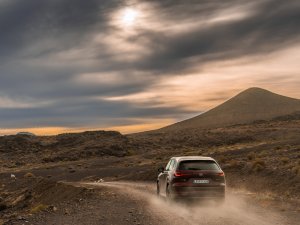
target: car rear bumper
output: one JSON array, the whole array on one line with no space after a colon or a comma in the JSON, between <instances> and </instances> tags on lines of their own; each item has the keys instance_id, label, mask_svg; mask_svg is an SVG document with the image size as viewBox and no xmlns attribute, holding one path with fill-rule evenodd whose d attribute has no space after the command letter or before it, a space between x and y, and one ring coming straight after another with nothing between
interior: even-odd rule
<instances>
[{"instance_id":1,"label":"car rear bumper","mask_svg":"<svg viewBox=\"0 0 300 225\"><path fill-rule=\"evenodd\" d=\"M208 198L206 199L212 198L216 198L220 199L225 197L225 186L217 186L211 187L213 186L207 187L195 187L189 186L183 187L185 186L178 187L174 186L176 187L172 187L172 193L174 197L185 198Z\"/></svg>"}]
</instances>

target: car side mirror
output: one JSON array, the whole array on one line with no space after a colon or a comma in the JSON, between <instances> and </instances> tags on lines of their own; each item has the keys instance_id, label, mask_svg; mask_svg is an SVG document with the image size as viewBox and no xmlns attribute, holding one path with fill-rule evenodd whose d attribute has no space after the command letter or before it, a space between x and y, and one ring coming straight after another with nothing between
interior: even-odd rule
<instances>
[{"instance_id":1,"label":"car side mirror","mask_svg":"<svg viewBox=\"0 0 300 225\"><path fill-rule=\"evenodd\" d=\"M164 172L165 168L163 166L159 168L158 171L159 172L161 173Z\"/></svg>"}]
</instances>

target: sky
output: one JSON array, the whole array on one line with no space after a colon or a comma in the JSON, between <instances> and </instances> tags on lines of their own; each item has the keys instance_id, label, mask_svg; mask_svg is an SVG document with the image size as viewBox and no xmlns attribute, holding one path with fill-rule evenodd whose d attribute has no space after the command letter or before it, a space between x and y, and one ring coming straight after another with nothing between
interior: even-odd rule
<instances>
[{"instance_id":1,"label":"sky","mask_svg":"<svg viewBox=\"0 0 300 225\"><path fill-rule=\"evenodd\" d=\"M136 132L158 128L202 113L225 101L231 97L250 87L261 87L280 94L300 99L300 28L300 1L296 0L177 0L148 0L130 1L108 0L0 0L0 135L11 134L21 131L27 131L43 135L90 130L118 130L124 133Z\"/></svg>"}]
</instances>

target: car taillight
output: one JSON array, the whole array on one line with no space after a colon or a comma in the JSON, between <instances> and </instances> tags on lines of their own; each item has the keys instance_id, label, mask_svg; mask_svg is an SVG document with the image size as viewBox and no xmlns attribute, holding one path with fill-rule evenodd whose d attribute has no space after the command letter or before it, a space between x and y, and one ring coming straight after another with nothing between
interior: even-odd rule
<instances>
[{"instance_id":1,"label":"car taillight","mask_svg":"<svg viewBox=\"0 0 300 225\"><path fill-rule=\"evenodd\" d=\"M218 176L225 176L224 172L219 172L221 173L217 173Z\"/></svg>"},{"instance_id":2,"label":"car taillight","mask_svg":"<svg viewBox=\"0 0 300 225\"><path fill-rule=\"evenodd\" d=\"M177 177L181 177L189 175L188 173L185 173L181 171L175 171L174 176Z\"/></svg>"},{"instance_id":3,"label":"car taillight","mask_svg":"<svg viewBox=\"0 0 300 225\"><path fill-rule=\"evenodd\" d=\"M174 175L175 177L179 177L182 176L182 173L178 171L176 171Z\"/></svg>"}]
</instances>

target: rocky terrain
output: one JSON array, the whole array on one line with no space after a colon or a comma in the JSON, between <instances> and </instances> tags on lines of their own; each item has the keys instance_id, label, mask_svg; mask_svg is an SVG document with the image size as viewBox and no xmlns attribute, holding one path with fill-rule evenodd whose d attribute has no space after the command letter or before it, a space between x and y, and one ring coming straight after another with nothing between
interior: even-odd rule
<instances>
[{"instance_id":1,"label":"rocky terrain","mask_svg":"<svg viewBox=\"0 0 300 225\"><path fill-rule=\"evenodd\" d=\"M293 198L299 198L300 192L300 119L286 120L281 119L256 123L204 130L199 130L195 129L191 132L178 131L174 133L153 133L138 134L130 136L132 142L135 142L140 152L145 151L144 158L154 159L157 164L160 161L165 161L172 156L181 155L207 155L217 159L228 175L229 179L235 177L233 184L242 186L248 189L263 190L276 192L282 196L293 196ZM153 151L145 150L146 149L153 149Z\"/></svg>"},{"instance_id":2,"label":"rocky terrain","mask_svg":"<svg viewBox=\"0 0 300 225\"><path fill-rule=\"evenodd\" d=\"M115 131L96 131L94 132L74 133L66 134L62 134L55 136L46 136L16 135L4 136L0 137L0 155L1 153L0 163L2 168L18 168L18 167L34 165L44 163L49 163L69 161L74 161L82 159L87 159L95 157L99 157L107 155L120 157L127 155L129 150L128 138Z\"/></svg>"},{"instance_id":3,"label":"rocky terrain","mask_svg":"<svg viewBox=\"0 0 300 225\"><path fill-rule=\"evenodd\" d=\"M225 172L229 189L242 191L246 193L251 192L257 201L261 201L267 206L276 204L280 215L291 213L292 222L298 220L300 205L300 114L292 108L289 114L276 113L275 117L251 121L239 120L239 123L208 127L182 127L178 129L163 129L135 134L125 135L112 131L100 131L48 136L17 135L0 137L0 224L40 224L41 220L48 224L160 224L155 217L151 217L143 208L152 197L147 197L148 201L143 201L138 197L111 189L107 186L93 187L85 184L89 182L114 182L123 180L138 182L145 181L150 182L151 188L155 182L158 167L166 164L170 157L178 155L196 155L211 156L218 160ZM175 224L167 219L163 224ZM127 204L132 208L131 213L126 209ZM269 221L257 224L273 224ZM86 220L81 218L89 218L89 214L92 219ZM251 89L251 96L256 96ZM249 91L245 96L249 99ZM116 218L115 213L122 216ZM150 188L152 195L155 190ZM124 184L118 183L114 187ZM290 221L285 224L294 224ZM233 221L232 224L240 224Z\"/></svg>"}]
</instances>

